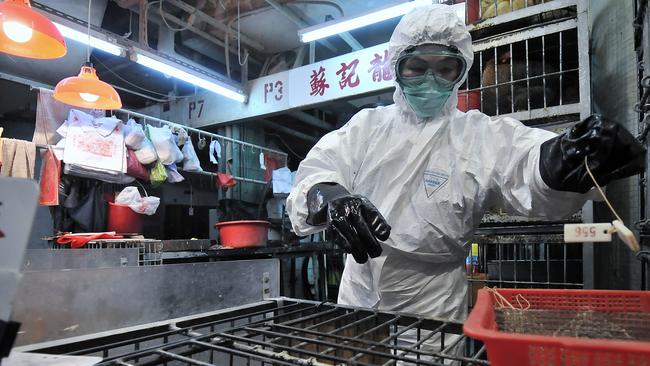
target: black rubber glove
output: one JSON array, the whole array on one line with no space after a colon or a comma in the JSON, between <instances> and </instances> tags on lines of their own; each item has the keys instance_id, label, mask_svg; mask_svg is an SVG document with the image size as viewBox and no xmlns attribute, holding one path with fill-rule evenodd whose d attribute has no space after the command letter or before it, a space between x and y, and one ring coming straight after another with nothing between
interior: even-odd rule
<instances>
[{"instance_id":1,"label":"black rubber glove","mask_svg":"<svg viewBox=\"0 0 650 366\"><path fill-rule=\"evenodd\" d=\"M599 185L605 185L611 181L640 173L644 170L645 149L637 139L621 125L606 119L599 115L594 115L578 123L568 131L541 144L540 163L540 169L541 177L548 186L556 190L584 193L591 189L594 185L585 167L585 157L587 157L589 166Z\"/></svg>"},{"instance_id":2,"label":"black rubber glove","mask_svg":"<svg viewBox=\"0 0 650 366\"><path fill-rule=\"evenodd\" d=\"M378 241L386 241L389 237L391 228L376 207L363 196L353 195L340 185L333 183L319 183L310 189L307 196L308 210L308 217L306 222L311 225L318 226L325 225L337 234L334 241L338 245L342 247L345 251L352 254L356 262L365 263L370 255L372 259L382 254L382 249Z\"/></svg>"}]
</instances>

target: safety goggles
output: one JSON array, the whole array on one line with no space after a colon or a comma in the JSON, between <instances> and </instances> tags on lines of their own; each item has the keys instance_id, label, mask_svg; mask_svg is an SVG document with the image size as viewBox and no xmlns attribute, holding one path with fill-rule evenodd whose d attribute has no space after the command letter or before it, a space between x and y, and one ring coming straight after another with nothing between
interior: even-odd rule
<instances>
[{"instance_id":1,"label":"safety goggles","mask_svg":"<svg viewBox=\"0 0 650 366\"><path fill-rule=\"evenodd\" d=\"M466 63L464 58L453 48L448 49L432 50L418 50L406 51L403 55L398 58L396 65L396 73L398 81L404 85L412 85L420 82L426 76L433 77L440 85L452 89L462 78L466 69Z\"/></svg>"}]
</instances>

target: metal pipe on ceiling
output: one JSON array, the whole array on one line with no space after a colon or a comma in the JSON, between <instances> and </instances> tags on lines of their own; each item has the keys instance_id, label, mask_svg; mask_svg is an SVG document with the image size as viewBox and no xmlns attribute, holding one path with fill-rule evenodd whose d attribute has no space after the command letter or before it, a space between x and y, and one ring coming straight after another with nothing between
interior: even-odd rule
<instances>
[{"instance_id":1,"label":"metal pipe on ceiling","mask_svg":"<svg viewBox=\"0 0 650 366\"><path fill-rule=\"evenodd\" d=\"M221 47L227 48L230 53L234 55L238 55L238 51L233 47L228 45L223 41L204 31L196 27L197 26L190 25L187 30ZM182 27L188 26L188 23L164 11L164 17L168 20ZM257 65L261 65L263 63L249 55L250 61Z\"/></svg>"},{"instance_id":2,"label":"metal pipe on ceiling","mask_svg":"<svg viewBox=\"0 0 650 366\"><path fill-rule=\"evenodd\" d=\"M300 132L284 126L280 124L264 119L258 119L258 121L270 128L296 138L310 142L314 143L318 141L319 138Z\"/></svg>"},{"instance_id":3,"label":"metal pipe on ceiling","mask_svg":"<svg viewBox=\"0 0 650 366\"><path fill-rule=\"evenodd\" d=\"M329 131L333 130L334 126L322 120L307 113L300 111L291 111L293 112L288 112L288 116L289 115L305 123L315 127Z\"/></svg>"},{"instance_id":4,"label":"metal pipe on ceiling","mask_svg":"<svg viewBox=\"0 0 650 366\"><path fill-rule=\"evenodd\" d=\"M184 2L180 0L166 0L167 2L172 4L177 7L191 14L195 14L200 20L213 26L224 32L224 33L229 31L236 32L236 29L233 29L224 24L207 14ZM241 42L253 49L259 52L264 51L264 46L258 42L247 36L241 33L240 36Z\"/></svg>"}]
</instances>

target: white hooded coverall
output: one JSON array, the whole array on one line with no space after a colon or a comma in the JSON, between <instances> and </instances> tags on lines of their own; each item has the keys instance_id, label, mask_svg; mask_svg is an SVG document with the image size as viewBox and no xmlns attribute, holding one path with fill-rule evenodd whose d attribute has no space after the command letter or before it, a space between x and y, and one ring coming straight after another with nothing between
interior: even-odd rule
<instances>
[{"instance_id":1,"label":"white hooded coverall","mask_svg":"<svg viewBox=\"0 0 650 366\"><path fill-rule=\"evenodd\" d=\"M377 207L392 228L390 238L382 244L383 254L360 265L348 255L340 285L338 302L342 304L417 314L421 316L465 320L467 282L464 263L469 250L467 242L487 209L497 205L520 215L559 219L578 210L590 196L552 190L542 180L539 169L540 144L555 136L552 132L528 127L511 118L492 118L475 110L464 113L457 109L457 93L461 80L438 116L426 119L418 119L403 97L400 87L396 85L393 105L361 110L345 126L324 136L301 163L287 205L293 228L298 235L306 235L325 229L307 225L307 193L316 183L329 182L338 183L353 194L365 196ZM471 38L464 24L449 6L433 5L414 10L403 17L390 39L389 50L393 67L399 55L408 47L431 43L457 47L470 68L474 59Z\"/></svg>"}]
</instances>

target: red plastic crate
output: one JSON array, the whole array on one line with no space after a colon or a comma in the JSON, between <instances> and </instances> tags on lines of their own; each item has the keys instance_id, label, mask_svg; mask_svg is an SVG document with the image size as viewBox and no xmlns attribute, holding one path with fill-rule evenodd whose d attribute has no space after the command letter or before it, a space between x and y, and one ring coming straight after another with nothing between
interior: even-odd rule
<instances>
[{"instance_id":1,"label":"red plastic crate","mask_svg":"<svg viewBox=\"0 0 650 366\"><path fill-rule=\"evenodd\" d=\"M489 360L492 366L650 366L650 342L577 338L561 336L556 337L502 332L497 329L494 295L487 290L480 290L476 304L464 326L464 333L485 343ZM650 312L650 292L638 291L578 290L501 289L496 290L512 303L516 304L515 296L522 294L530 304L532 309L581 309L628 312Z\"/></svg>"}]
</instances>

